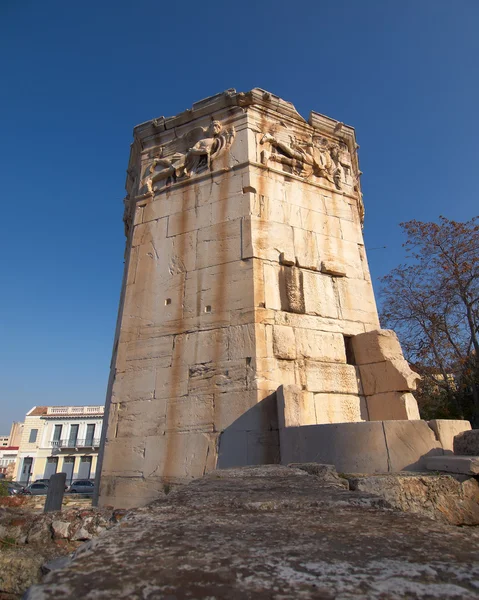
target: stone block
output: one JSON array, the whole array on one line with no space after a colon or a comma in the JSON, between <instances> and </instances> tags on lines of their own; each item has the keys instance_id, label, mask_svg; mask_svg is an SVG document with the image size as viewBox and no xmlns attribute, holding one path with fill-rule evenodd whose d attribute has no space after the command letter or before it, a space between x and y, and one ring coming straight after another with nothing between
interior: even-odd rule
<instances>
[{"instance_id":1,"label":"stone block","mask_svg":"<svg viewBox=\"0 0 479 600\"><path fill-rule=\"evenodd\" d=\"M344 336L338 333L319 331L314 329L296 328L295 333L296 347L298 355L303 357L325 362L333 362L346 363Z\"/></svg>"},{"instance_id":2,"label":"stone block","mask_svg":"<svg viewBox=\"0 0 479 600\"><path fill-rule=\"evenodd\" d=\"M256 358L251 365L255 378L252 384L257 390L276 390L280 384L286 385L299 383L296 374L296 367L294 361L271 358Z\"/></svg>"},{"instance_id":3,"label":"stone block","mask_svg":"<svg viewBox=\"0 0 479 600\"><path fill-rule=\"evenodd\" d=\"M297 357L295 335L294 328L276 325L273 328L273 348L274 356L281 359L293 360Z\"/></svg>"},{"instance_id":4,"label":"stone block","mask_svg":"<svg viewBox=\"0 0 479 600\"><path fill-rule=\"evenodd\" d=\"M150 457L152 462L148 466L151 470L148 477L160 475L172 481L183 481L190 478L198 477L204 474L208 463L208 455L210 451L216 457L216 434L199 432L177 433L172 432L158 438L148 438L146 442L146 458Z\"/></svg>"},{"instance_id":5,"label":"stone block","mask_svg":"<svg viewBox=\"0 0 479 600\"><path fill-rule=\"evenodd\" d=\"M351 278L348 276L336 280L336 285L340 305L341 317L348 320L374 324L378 329L379 323L372 285L371 283L362 279Z\"/></svg>"},{"instance_id":6,"label":"stone block","mask_svg":"<svg viewBox=\"0 0 479 600\"><path fill-rule=\"evenodd\" d=\"M394 420L405 420L410 419L419 421L420 417L417 402L413 395L408 392L387 392L366 397L369 420L373 421Z\"/></svg>"},{"instance_id":7,"label":"stone block","mask_svg":"<svg viewBox=\"0 0 479 600\"><path fill-rule=\"evenodd\" d=\"M457 434L454 438L453 443L453 448L454 454L461 455L475 456L479 456L479 429L476 429L467 431L467 429L461 433Z\"/></svg>"},{"instance_id":8,"label":"stone block","mask_svg":"<svg viewBox=\"0 0 479 600\"><path fill-rule=\"evenodd\" d=\"M294 254L296 259L296 263L299 267L318 271L320 264L319 255L317 246L316 237L313 232L297 228L293 228L294 250Z\"/></svg>"},{"instance_id":9,"label":"stone block","mask_svg":"<svg viewBox=\"0 0 479 600\"><path fill-rule=\"evenodd\" d=\"M256 390L247 390L239 392L228 392L215 394L214 399L214 415L215 429L218 431L229 429L241 431L259 431L277 428L277 420L275 398L264 397L262 393Z\"/></svg>"},{"instance_id":10,"label":"stone block","mask_svg":"<svg viewBox=\"0 0 479 600\"><path fill-rule=\"evenodd\" d=\"M167 402L166 423L166 431L186 432L197 431L212 432L214 429L214 408L213 395L193 395L192 394L179 398L169 398Z\"/></svg>"},{"instance_id":11,"label":"stone block","mask_svg":"<svg viewBox=\"0 0 479 600\"><path fill-rule=\"evenodd\" d=\"M154 395L155 399L163 398L178 397L185 396L188 392L188 381L189 379L188 366L176 361L174 361L171 367L157 369L156 374L155 388Z\"/></svg>"},{"instance_id":12,"label":"stone block","mask_svg":"<svg viewBox=\"0 0 479 600\"><path fill-rule=\"evenodd\" d=\"M246 389L247 383L247 366L245 360L238 360L234 361L221 361L217 363L209 363L192 365L189 369L188 394L207 394L221 392L225 392L242 391Z\"/></svg>"},{"instance_id":13,"label":"stone block","mask_svg":"<svg viewBox=\"0 0 479 600\"><path fill-rule=\"evenodd\" d=\"M404 359L400 344L396 334L390 330L376 329L352 337L351 342L354 354L355 364L360 365L383 362L390 360L400 360Z\"/></svg>"},{"instance_id":14,"label":"stone block","mask_svg":"<svg viewBox=\"0 0 479 600\"><path fill-rule=\"evenodd\" d=\"M388 420L382 422L388 451L390 471L395 472L403 470L412 471L419 471L424 469L426 465L425 460L432 456L443 456L443 451L440 444L436 439L433 432L429 427L426 421L416 420Z\"/></svg>"},{"instance_id":15,"label":"stone block","mask_svg":"<svg viewBox=\"0 0 479 600\"><path fill-rule=\"evenodd\" d=\"M146 438L140 436L136 437L107 439L105 443L102 469L102 473L106 475L114 475L136 477L142 476L144 467Z\"/></svg>"},{"instance_id":16,"label":"stone block","mask_svg":"<svg viewBox=\"0 0 479 600\"><path fill-rule=\"evenodd\" d=\"M199 229L205 228L210 226L212 222L212 209L210 204L205 204L207 205L200 206L168 216L167 236L170 237Z\"/></svg>"},{"instance_id":17,"label":"stone block","mask_svg":"<svg viewBox=\"0 0 479 600\"><path fill-rule=\"evenodd\" d=\"M109 419L109 430L115 431L115 438L125 438L157 435L165 430L166 418L166 399L154 398L155 399L124 402L111 405Z\"/></svg>"},{"instance_id":18,"label":"stone block","mask_svg":"<svg viewBox=\"0 0 479 600\"><path fill-rule=\"evenodd\" d=\"M326 275L309 271L303 271L303 282L305 311L306 313L325 317L338 318L338 308L331 278Z\"/></svg>"},{"instance_id":19,"label":"stone block","mask_svg":"<svg viewBox=\"0 0 479 600\"><path fill-rule=\"evenodd\" d=\"M326 424L295 427L287 427L280 430L281 464L287 464L297 462L312 462L334 465L338 472L357 473L383 473L388 471L388 456L383 427L382 423L361 422L357 423Z\"/></svg>"},{"instance_id":20,"label":"stone block","mask_svg":"<svg viewBox=\"0 0 479 600\"><path fill-rule=\"evenodd\" d=\"M309 391L315 392L345 394L361 394L361 386L358 373L357 368L351 365L320 362L309 360L305 360L306 388Z\"/></svg>"},{"instance_id":21,"label":"stone block","mask_svg":"<svg viewBox=\"0 0 479 600\"><path fill-rule=\"evenodd\" d=\"M479 456L444 455L444 456L428 457L425 462L427 469L433 471L444 471L459 474L476 476L479 475Z\"/></svg>"},{"instance_id":22,"label":"stone block","mask_svg":"<svg viewBox=\"0 0 479 600\"><path fill-rule=\"evenodd\" d=\"M365 395L368 396L389 392L408 391L416 389L416 384L420 377L419 375L411 370L407 362L402 358L393 360L359 366L360 375Z\"/></svg>"},{"instance_id":23,"label":"stone block","mask_svg":"<svg viewBox=\"0 0 479 600\"><path fill-rule=\"evenodd\" d=\"M165 480L159 477L150 477L147 479L140 477L113 476L102 473L100 483L99 506L114 506L119 509L126 509L143 506L163 496L164 492Z\"/></svg>"},{"instance_id":24,"label":"stone block","mask_svg":"<svg viewBox=\"0 0 479 600\"><path fill-rule=\"evenodd\" d=\"M302 390L298 385L280 385L276 393L279 425L280 428L289 427L296 427L316 424L316 419L314 399L313 394Z\"/></svg>"},{"instance_id":25,"label":"stone block","mask_svg":"<svg viewBox=\"0 0 479 600\"><path fill-rule=\"evenodd\" d=\"M263 267L264 273L264 283L265 305L266 308L280 311L282 307L279 283L279 268L272 264L264 263Z\"/></svg>"},{"instance_id":26,"label":"stone block","mask_svg":"<svg viewBox=\"0 0 479 600\"><path fill-rule=\"evenodd\" d=\"M242 243L242 258L259 258L275 262L279 262L280 253L283 253L287 260L295 262L295 256L293 238L293 231L291 225L265 221L253 217L243 221L242 234L243 238Z\"/></svg>"},{"instance_id":27,"label":"stone block","mask_svg":"<svg viewBox=\"0 0 479 600\"><path fill-rule=\"evenodd\" d=\"M183 334L175 336L175 342L173 360L177 365L179 363L189 365L226 360L228 356L228 328L220 328Z\"/></svg>"},{"instance_id":28,"label":"stone block","mask_svg":"<svg viewBox=\"0 0 479 600\"><path fill-rule=\"evenodd\" d=\"M254 327L256 326L252 323L247 323L249 324L234 326L227 329L228 351L227 356L228 360L235 360L254 356L256 352L256 329L261 326Z\"/></svg>"},{"instance_id":29,"label":"stone block","mask_svg":"<svg viewBox=\"0 0 479 600\"><path fill-rule=\"evenodd\" d=\"M346 268L342 264L337 261L333 260L322 260L320 269L322 273L333 276L342 277L346 276Z\"/></svg>"},{"instance_id":30,"label":"stone block","mask_svg":"<svg viewBox=\"0 0 479 600\"><path fill-rule=\"evenodd\" d=\"M184 305L184 314L186 318L193 316L200 316L204 318L206 314L212 316L231 311L235 311L254 306L254 286L252 265L243 261L235 261L198 270L187 274L184 297L182 301Z\"/></svg>"},{"instance_id":31,"label":"stone block","mask_svg":"<svg viewBox=\"0 0 479 600\"><path fill-rule=\"evenodd\" d=\"M112 403L128 401L145 400L154 398L155 394L155 390L157 373L156 369L150 367L148 368L136 368L117 373L112 390Z\"/></svg>"},{"instance_id":32,"label":"stone block","mask_svg":"<svg viewBox=\"0 0 479 600\"><path fill-rule=\"evenodd\" d=\"M322 261L339 266L348 278L363 280L363 272L358 245L340 238L332 236L317 233L316 236L319 255Z\"/></svg>"},{"instance_id":33,"label":"stone block","mask_svg":"<svg viewBox=\"0 0 479 600\"><path fill-rule=\"evenodd\" d=\"M316 416L316 423L318 424L354 422L367 421L368 417L365 398L363 396L338 394L314 394L314 401Z\"/></svg>"},{"instance_id":34,"label":"stone block","mask_svg":"<svg viewBox=\"0 0 479 600\"><path fill-rule=\"evenodd\" d=\"M211 225L198 231L197 256L196 268L200 269L229 262L236 261L241 259L241 218L237 220Z\"/></svg>"},{"instance_id":35,"label":"stone block","mask_svg":"<svg viewBox=\"0 0 479 600\"><path fill-rule=\"evenodd\" d=\"M429 427L433 430L437 438L446 452L454 452L454 442L455 436L471 429L471 425L469 421L464 420L442 419L436 419L428 422ZM479 437L478 442L477 451L471 454L479 455ZM457 454L470 454L462 449Z\"/></svg>"}]
</instances>

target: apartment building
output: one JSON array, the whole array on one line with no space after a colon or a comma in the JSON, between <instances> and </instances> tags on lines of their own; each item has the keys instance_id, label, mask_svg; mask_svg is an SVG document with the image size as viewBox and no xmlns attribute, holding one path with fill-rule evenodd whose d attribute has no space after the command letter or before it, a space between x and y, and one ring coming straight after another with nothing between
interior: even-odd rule
<instances>
[{"instance_id":1,"label":"apartment building","mask_svg":"<svg viewBox=\"0 0 479 600\"><path fill-rule=\"evenodd\" d=\"M18 453L14 479L23 483L27 483L42 478L48 479L51 475L61 471L66 473L68 484L77 479L93 478L95 474L103 420L104 406L39 406L31 409L26 415Z\"/></svg>"}]
</instances>

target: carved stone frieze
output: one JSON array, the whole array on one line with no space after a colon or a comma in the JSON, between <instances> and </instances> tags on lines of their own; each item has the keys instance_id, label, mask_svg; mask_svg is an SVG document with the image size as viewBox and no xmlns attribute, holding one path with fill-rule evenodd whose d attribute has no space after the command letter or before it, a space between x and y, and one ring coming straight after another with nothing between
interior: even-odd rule
<instances>
[{"instance_id":1,"label":"carved stone frieze","mask_svg":"<svg viewBox=\"0 0 479 600\"><path fill-rule=\"evenodd\" d=\"M198 173L213 169L213 161L230 148L234 140L236 131L234 127L225 129L220 121L214 120L209 127L196 127L185 134L167 143L154 151L150 157L152 161L147 164L142 182L146 194L153 194L159 190L161 186L176 182L183 179L187 179Z\"/></svg>"},{"instance_id":2,"label":"carved stone frieze","mask_svg":"<svg viewBox=\"0 0 479 600\"><path fill-rule=\"evenodd\" d=\"M262 152L262 162L266 165L270 162L276 162L291 168L296 175L308 178L313 176L326 179L340 190L345 177L345 172L349 173L352 166L347 145L330 141L321 135L313 134L309 140L303 140L290 136L290 143L286 143L269 133L265 133L260 140L261 145L269 146L269 151L266 147Z\"/></svg>"}]
</instances>

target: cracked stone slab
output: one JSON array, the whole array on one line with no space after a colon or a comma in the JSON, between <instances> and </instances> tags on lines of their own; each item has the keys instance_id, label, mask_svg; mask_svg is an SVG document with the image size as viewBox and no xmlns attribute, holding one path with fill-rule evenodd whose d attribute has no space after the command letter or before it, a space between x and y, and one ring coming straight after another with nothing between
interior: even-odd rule
<instances>
[{"instance_id":1,"label":"cracked stone slab","mask_svg":"<svg viewBox=\"0 0 479 600\"><path fill-rule=\"evenodd\" d=\"M381 498L367 493L347 490L319 468L316 475L300 469L280 466L264 466L215 471L147 506L130 512L121 523L80 548L70 565L47 575L43 584L34 586L25 594L25 600L36 600L81 598L86 600L191 598L200 599L343 599L425 599L479 598L478 532L471 528L458 528L394 510Z\"/></svg>"}]
</instances>

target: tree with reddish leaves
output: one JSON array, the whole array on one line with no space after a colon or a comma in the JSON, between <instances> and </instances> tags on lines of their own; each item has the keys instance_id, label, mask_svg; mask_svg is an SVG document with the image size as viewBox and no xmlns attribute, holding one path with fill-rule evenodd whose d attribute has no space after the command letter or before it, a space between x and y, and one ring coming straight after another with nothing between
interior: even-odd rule
<instances>
[{"instance_id":1,"label":"tree with reddish leaves","mask_svg":"<svg viewBox=\"0 0 479 600\"><path fill-rule=\"evenodd\" d=\"M406 357L414 368L423 376L418 391L418 400L422 415L427 418L442 417L469 419L479 428L479 216L465 222L455 222L441 216L438 223L430 222L410 221L400 224L407 236L406 247L408 263L397 267L382 279L382 307L381 318L384 325L393 329L398 333Z\"/></svg>"}]
</instances>

